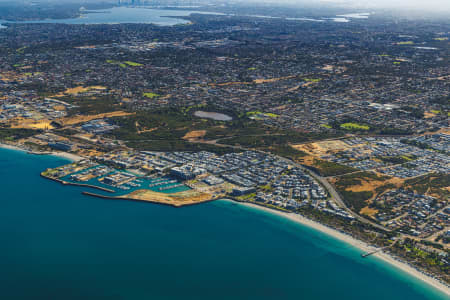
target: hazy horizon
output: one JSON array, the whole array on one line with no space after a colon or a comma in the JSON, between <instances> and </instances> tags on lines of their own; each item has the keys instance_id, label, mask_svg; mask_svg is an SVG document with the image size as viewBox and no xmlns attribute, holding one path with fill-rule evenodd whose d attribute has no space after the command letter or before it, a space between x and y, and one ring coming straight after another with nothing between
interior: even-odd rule
<instances>
[{"instance_id":1,"label":"hazy horizon","mask_svg":"<svg viewBox=\"0 0 450 300\"><path fill-rule=\"evenodd\" d=\"M297 4L302 5L327 5L340 6L344 8L367 9L387 9L410 10L421 10L430 12L433 11L441 13L445 11L450 11L450 0L429 0L425 1L421 0L348 0L261 0L243 0L239 2L258 3L271 3L280 5L284 4L295 5Z\"/></svg>"},{"instance_id":2,"label":"hazy horizon","mask_svg":"<svg viewBox=\"0 0 450 300\"><path fill-rule=\"evenodd\" d=\"M176 3L180 5L184 4L188 5L191 4L211 2L211 3L250 4L272 4L278 6L288 5L291 6L314 6L327 7L325 6L339 7L349 9L391 9L407 11L424 12L436 12L441 14L449 12L449 20L450 18L450 0L429 0L425 1L421 0L343 0L228 0L166 0L168 1L160 0L158 4L164 4L165 2L169 5ZM117 0L33 0L0 0L0 3L22 4L43 3L78 3L82 4L91 3L117 3Z\"/></svg>"}]
</instances>

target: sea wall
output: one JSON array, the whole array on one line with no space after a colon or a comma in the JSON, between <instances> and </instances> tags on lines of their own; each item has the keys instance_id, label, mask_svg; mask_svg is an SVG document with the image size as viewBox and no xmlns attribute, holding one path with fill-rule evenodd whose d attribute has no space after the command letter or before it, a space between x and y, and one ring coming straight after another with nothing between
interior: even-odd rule
<instances>
[{"instance_id":1,"label":"sea wall","mask_svg":"<svg viewBox=\"0 0 450 300\"><path fill-rule=\"evenodd\" d=\"M68 182L60 179L45 175L42 173L41 172L40 176L60 183L64 185L68 185L75 186L92 188L107 192L111 193L115 193L115 191L110 189L105 188L93 185L77 183Z\"/></svg>"}]
</instances>

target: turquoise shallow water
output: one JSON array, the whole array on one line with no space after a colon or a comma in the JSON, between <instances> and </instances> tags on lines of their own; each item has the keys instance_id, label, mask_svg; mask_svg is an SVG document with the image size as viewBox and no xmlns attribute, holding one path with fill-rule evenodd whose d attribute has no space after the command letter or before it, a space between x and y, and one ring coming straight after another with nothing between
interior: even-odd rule
<instances>
[{"instance_id":1,"label":"turquoise shallow water","mask_svg":"<svg viewBox=\"0 0 450 300\"><path fill-rule=\"evenodd\" d=\"M373 258L361 259L358 250L320 233L269 213L223 201L178 209L145 203L98 199L81 195L82 188L64 186L39 177L39 172L49 167L56 167L66 162L62 158L31 156L22 152L0 149L0 269L0 299L7 299L259 299L344 299L348 300L373 299L449 299L443 295L388 265Z\"/></svg>"},{"instance_id":2,"label":"turquoise shallow water","mask_svg":"<svg viewBox=\"0 0 450 300\"><path fill-rule=\"evenodd\" d=\"M161 177L156 179L138 178L132 181L138 185L136 186L125 185L130 188L127 190L123 190L116 187L105 184L98 180L117 172L127 172L125 171L114 170L107 174L82 182L78 182L70 179L71 175L80 173L98 167L96 166L79 171L60 178L61 179L67 182L78 184L86 184L98 187L105 188L115 192L113 193L107 192L100 190L96 189L96 194L104 195L113 197L122 196L141 189L149 189L153 191L165 193L176 193L186 191L191 189L185 185L181 186L178 186L181 182L170 183L156 186L149 186L152 184L156 183L160 180L171 181L177 179L169 176L163 178ZM159 188L167 188L169 189L159 190Z\"/></svg>"}]
</instances>

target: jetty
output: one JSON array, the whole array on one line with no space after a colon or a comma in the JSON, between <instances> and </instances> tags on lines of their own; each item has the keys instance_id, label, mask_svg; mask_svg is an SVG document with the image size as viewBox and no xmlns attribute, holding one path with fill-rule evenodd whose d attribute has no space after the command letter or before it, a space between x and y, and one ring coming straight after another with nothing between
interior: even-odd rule
<instances>
[{"instance_id":1,"label":"jetty","mask_svg":"<svg viewBox=\"0 0 450 300\"><path fill-rule=\"evenodd\" d=\"M177 180L163 180L165 181L161 181L154 183L150 184L149 187L153 187L160 186L164 185L177 183Z\"/></svg>"},{"instance_id":2,"label":"jetty","mask_svg":"<svg viewBox=\"0 0 450 300\"><path fill-rule=\"evenodd\" d=\"M378 248L372 251L365 253L361 254L361 257L364 258L365 258L372 255L384 250L385 249L387 249L392 247L398 242L396 241L391 245L380 248Z\"/></svg>"},{"instance_id":3,"label":"jetty","mask_svg":"<svg viewBox=\"0 0 450 300\"><path fill-rule=\"evenodd\" d=\"M372 255L377 253L381 251L383 249L377 249L377 250L361 254L361 257L364 258L365 258Z\"/></svg>"},{"instance_id":4,"label":"jetty","mask_svg":"<svg viewBox=\"0 0 450 300\"><path fill-rule=\"evenodd\" d=\"M178 184L174 185L170 185L165 187L161 187L157 189L160 191L163 191L172 189L180 187L182 187L185 185L183 184Z\"/></svg>"}]
</instances>

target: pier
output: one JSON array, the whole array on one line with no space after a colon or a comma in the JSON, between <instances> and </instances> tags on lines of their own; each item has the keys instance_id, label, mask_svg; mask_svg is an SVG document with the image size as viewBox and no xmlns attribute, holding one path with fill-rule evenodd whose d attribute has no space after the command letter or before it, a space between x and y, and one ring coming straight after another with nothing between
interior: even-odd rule
<instances>
[{"instance_id":1,"label":"pier","mask_svg":"<svg viewBox=\"0 0 450 300\"><path fill-rule=\"evenodd\" d=\"M384 250L385 249L387 249L394 246L397 242L396 240L392 245L387 246L380 248L377 249L373 251L362 254L361 255L362 258L365 258L372 255Z\"/></svg>"},{"instance_id":2,"label":"pier","mask_svg":"<svg viewBox=\"0 0 450 300\"><path fill-rule=\"evenodd\" d=\"M361 254L361 257L364 258L365 258L372 255L377 253L381 251L383 249L377 249L377 250Z\"/></svg>"},{"instance_id":3,"label":"pier","mask_svg":"<svg viewBox=\"0 0 450 300\"><path fill-rule=\"evenodd\" d=\"M163 191L172 189L180 187L182 187L185 185L183 184L175 184L177 185L172 185L164 187L162 187L158 188L159 191Z\"/></svg>"}]
</instances>

